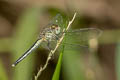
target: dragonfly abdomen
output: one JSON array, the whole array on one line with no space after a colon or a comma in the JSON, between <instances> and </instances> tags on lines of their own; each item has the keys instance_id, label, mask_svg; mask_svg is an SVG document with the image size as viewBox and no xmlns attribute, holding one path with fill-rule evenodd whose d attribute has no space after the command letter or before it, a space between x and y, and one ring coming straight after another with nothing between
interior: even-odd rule
<instances>
[{"instance_id":1,"label":"dragonfly abdomen","mask_svg":"<svg viewBox=\"0 0 120 80\"><path fill-rule=\"evenodd\" d=\"M37 47L41 44L42 40L43 39L40 39L36 40L36 41L31 48L30 48L17 60L13 65L12 63L13 68L15 66L26 57L34 50L37 48L39 48Z\"/></svg>"}]
</instances>

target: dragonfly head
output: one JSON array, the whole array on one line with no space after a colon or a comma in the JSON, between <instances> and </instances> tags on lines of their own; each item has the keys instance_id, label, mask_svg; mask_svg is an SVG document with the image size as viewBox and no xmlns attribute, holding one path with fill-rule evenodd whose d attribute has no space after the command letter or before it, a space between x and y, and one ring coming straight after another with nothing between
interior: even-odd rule
<instances>
[{"instance_id":1,"label":"dragonfly head","mask_svg":"<svg viewBox=\"0 0 120 80\"><path fill-rule=\"evenodd\" d=\"M54 24L54 25L51 26L51 29L56 33L54 34L59 34L61 29L60 28L59 26Z\"/></svg>"}]
</instances>

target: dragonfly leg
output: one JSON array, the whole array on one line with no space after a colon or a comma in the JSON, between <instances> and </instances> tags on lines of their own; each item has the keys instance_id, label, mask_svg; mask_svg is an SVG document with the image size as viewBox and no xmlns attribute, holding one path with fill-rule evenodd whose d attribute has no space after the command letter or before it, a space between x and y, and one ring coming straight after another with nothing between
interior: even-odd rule
<instances>
[{"instance_id":1,"label":"dragonfly leg","mask_svg":"<svg viewBox=\"0 0 120 80\"><path fill-rule=\"evenodd\" d=\"M56 39L58 42L59 38L56 34Z\"/></svg>"},{"instance_id":2,"label":"dragonfly leg","mask_svg":"<svg viewBox=\"0 0 120 80\"><path fill-rule=\"evenodd\" d=\"M47 44L47 48L50 52L52 50L50 46L50 41L49 40Z\"/></svg>"},{"instance_id":3,"label":"dragonfly leg","mask_svg":"<svg viewBox=\"0 0 120 80\"><path fill-rule=\"evenodd\" d=\"M47 44L47 48L50 52L52 49L50 45L50 41L49 40ZM52 56L52 59L54 59L54 53Z\"/></svg>"}]
</instances>

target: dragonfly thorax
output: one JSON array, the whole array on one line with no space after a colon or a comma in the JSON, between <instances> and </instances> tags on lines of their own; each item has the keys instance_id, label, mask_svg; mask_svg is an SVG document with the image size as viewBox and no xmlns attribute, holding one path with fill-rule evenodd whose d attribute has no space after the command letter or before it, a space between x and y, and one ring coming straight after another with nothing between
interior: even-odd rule
<instances>
[{"instance_id":1,"label":"dragonfly thorax","mask_svg":"<svg viewBox=\"0 0 120 80\"><path fill-rule=\"evenodd\" d=\"M61 31L61 28L57 25L54 24L52 25L48 28L45 28L45 29L41 34L40 38L44 38L45 42L46 40L49 41L56 40Z\"/></svg>"}]
</instances>

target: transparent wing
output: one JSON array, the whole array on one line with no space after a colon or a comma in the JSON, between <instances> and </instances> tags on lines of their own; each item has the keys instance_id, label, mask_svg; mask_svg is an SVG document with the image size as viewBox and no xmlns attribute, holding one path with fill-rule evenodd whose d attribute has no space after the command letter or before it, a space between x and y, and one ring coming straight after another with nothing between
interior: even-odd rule
<instances>
[{"instance_id":1,"label":"transparent wing","mask_svg":"<svg viewBox=\"0 0 120 80\"><path fill-rule=\"evenodd\" d=\"M77 51L81 51L88 52L89 48L88 46L79 44L66 43L62 43L60 47L57 49L61 51L64 49L64 50L68 50L71 51L69 50L73 51L73 50Z\"/></svg>"},{"instance_id":2,"label":"transparent wing","mask_svg":"<svg viewBox=\"0 0 120 80\"><path fill-rule=\"evenodd\" d=\"M68 47L66 48L71 50L72 49L78 49L76 50L84 49L88 49L89 47L88 46L88 42L90 39L97 38L101 35L102 31L100 29L94 28L85 28L81 29L71 30L67 32L65 32L66 34L64 39L61 45L64 45ZM51 48L54 49L56 45L57 41L55 40L53 41L51 41L50 44Z\"/></svg>"},{"instance_id":3,"label":"transparent wing","mask_svg":"<svg viewBox=\"0 0 120 80\"><path fill-rule=\"evenodd\" d=\"M66 32L66 34L64 42L66 43L70 43L79 45L83 46L81 45L86 46L87 45L89 40L94 38L98 38L101 34L103 32L99 29L95 28L84 28L82 29L78 29Z\"/></svg>"},{"instance_id":4,"label":"transparent wing","mask_svg":"<svg viewBox=\"0 0 120 80\"><path fill-rule=\"evenodd\" d=\"M49 24L51 24L49 25L55 24L61 27L65 27L62 25L64 24L62 15L61 14L57 14L50 22Z\"/></svg>"}]
</instances>

